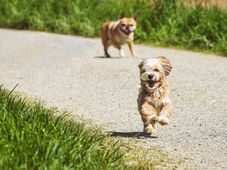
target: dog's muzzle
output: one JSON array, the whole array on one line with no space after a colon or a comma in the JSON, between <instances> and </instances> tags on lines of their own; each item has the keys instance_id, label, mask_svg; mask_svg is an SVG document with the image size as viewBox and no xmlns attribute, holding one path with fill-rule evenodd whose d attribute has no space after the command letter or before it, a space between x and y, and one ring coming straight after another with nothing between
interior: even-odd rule
<instances>
[{"instance_id":1,"label":"dog's muzzle","mask_svg":"<svg viewBox=\"0 0 227 170\"><path fill-rule=\"evenodd\" d=\"M148 74L147 77L146 83L148 84L150 88L154 87L154 86L156 82L156 81L152 79L154 79L154 75L152 74Z\"/></svg>"},{"instance_id":2,"label":"dog's muzzle","mask_svg":"<svg viewBox=\"0 0 227 170\"><path fill-rule=\"evenodd\" d=\"M133 31L134 33L135 29L133 25L122 25L124 26L120 26L122 27L120 28L123 33L127 35L130 35Z\"/></svg>"},{"instance_id":3,"label":"dog's muzzle","mask_svg":"<svg viewBox=\"0 0 227 170\"><path fill-rule=\"evenodd\" d=\"M156 82L157 81L149 80L147 82L150 88L154 87L154 86Z\"/></svg>"},{"instance_id":4,"label":"dog's muzzle","mask_svg":"<svg viewBox=\"0 0 227 170\"><path fill-rule=\"evenodd\" d=\"M148 77L149 80L152 80L154 76L155 75L149 74Z\"/></svg>"}]
</instances>

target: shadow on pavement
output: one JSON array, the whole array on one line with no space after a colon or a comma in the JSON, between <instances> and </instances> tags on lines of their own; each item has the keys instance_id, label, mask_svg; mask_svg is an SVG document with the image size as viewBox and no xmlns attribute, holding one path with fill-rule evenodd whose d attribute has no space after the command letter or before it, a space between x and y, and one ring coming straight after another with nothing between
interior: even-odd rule
<instances>
[{"instance_id":1,"label":"shadow on pavement","mask_svg":"<svg viewBox=\"0 0 227 170\"><path fill-rule=\"evenodd\" d=\"M159 138L156 136L152 136L149 134L142 132L109 132L110 136L117 137L125 137L132 138L136 138L140 139L141 137L141 139L146 138Z\"/></svg>"},{"instance_id":2,"label":"shadow on pavement","mask_svg":"<svg viewBox=\"0 0 227 170\"><path fill-rule=\"evenodd\" d=\"M121 59L123 57L113 56L109 57L101 56L96 56L93 58L100 59Z\"/></svg>"}]
</instances>

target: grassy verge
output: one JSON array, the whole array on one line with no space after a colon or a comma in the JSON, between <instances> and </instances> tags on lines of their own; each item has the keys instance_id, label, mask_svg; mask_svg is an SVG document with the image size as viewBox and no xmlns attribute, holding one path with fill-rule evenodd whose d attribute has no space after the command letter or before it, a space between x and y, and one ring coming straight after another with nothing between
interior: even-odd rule
<instances>
[{"instance_id":1,"label":"grassy verge","mask_svg":"<svg viewBox=\"0 0 227 170\"><path fill-rule=\"evenodd\" d=\"M64 116L56 117L53 116L53 110L44 108L41 104L35 104L31 105L24 99L9 95L10 93L0 89L0 127L1 125L0 134L1 138L0 145L0 169L71 169L76 167L78 169L110 169L112 168L121 169L125 167L124 163L122 160L123 152L121 152L119 146L105 139L105 137L94 132L84 129L82 125L68 121L67 123L64 119Z\"/></svg>"},{"instance_id":2,"label":"grassy verge","mask_svg":"<svg viewBox=\"0 0 227 170\"><path fill-rule=\"evenodd\" d=\"M32 103L19 96L12 95L11 92L5 90L0 87L0 141L0 169L55 169L53 170L62 169L66 170L73 169L89 169L93 170L108 169L152 169L156 166L160 166L160 163L165 164L169 164L169 159L165 156L160 154L153 149L151 153L155 153L154 162L149 159L146 160L144 154L146 154L144 149L122 143L116 142L117 140L104 135L97 131L86 128L80 123L76 123L66 115L56 116L56 109L48 109L44 107L39 103Z\"/></svg>"},{"instance_id":3,"label":"grassy verge","mask_svg":"<svg viewBox=\"0 0 227 170\"><path fill-rule=\"evenodd\" d=\"M32 0L0 0L0 26L2 27L22 29L28 29L70 34L74 34L93 37L98 35L101 24L107 20L117 19L121 11L124 11L129 17L133 13L138 13L138 28L136 34L136 41L150 43L161 46L180 46L189 49L201 49L206 51L210 51L227 56L227 10L222 10L215 6L207 8L202 7L202 3L190 6L188 2L186 6L178 0L91 0ZM202 0L198 2L207 1L209 0Z\"/></svg>"}]
</instances>

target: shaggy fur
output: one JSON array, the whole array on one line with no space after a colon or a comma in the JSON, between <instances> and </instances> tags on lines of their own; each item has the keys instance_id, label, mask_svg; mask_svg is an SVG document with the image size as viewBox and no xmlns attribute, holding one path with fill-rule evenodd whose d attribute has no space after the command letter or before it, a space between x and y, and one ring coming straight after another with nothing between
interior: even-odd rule
<instances>
[{"instance_id":1,"label":"shaggy fur","mask_svg":"<svg viewBox=\"0 0 227 170\"><path fill-rule=\"evenodd\" d=\"M135 54L133 39L134 41L134 32L136 28L136 15L135 15L131 18L125 18L123 13L118 21L109 21L103 24L100 31L100 35L102 40L102 43L104 48L104 52L106 57L111 57L109 53L108 52L108 48L112 45L119 50L121 58L122 57L124 57L124 53L122 49L122 45L127 44L128 44L130 51L133 57L136 57L136 52Z\"/></svg>"},{"instance_id":2,"label":"shaggy fur","mask_svg":"<svg viewBox=\"0 0 227 170\"><path fill-rule=\"evenodd\" d=\"M170 61L165 57L157 57L155 58L145 59L139 64L141 85L140 91L138 97L138 109L142 119L144 126L144 132L151 134L155 134L157 127L157 123L160 123L162 125L167 125L172 114L173 110L170 100L169 96L170 92L170 88L167 82L166 77L171 73L172 67Z\"/></svg>"}]
</instances>

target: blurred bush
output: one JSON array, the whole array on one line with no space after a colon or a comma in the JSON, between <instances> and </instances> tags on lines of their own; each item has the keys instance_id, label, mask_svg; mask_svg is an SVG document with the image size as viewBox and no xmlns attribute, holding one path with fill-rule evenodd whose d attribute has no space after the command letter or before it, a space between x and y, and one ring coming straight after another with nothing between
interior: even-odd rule
<instances>
[{"instance_id":1,"label":"blurred bush","mask_svg":"<svg viewBox=\"0 0 227 170\"><path fill-rule=\"evenodd\" d=\"M161 46L178 46L190 49L201 49L210 51L227 56L227 10L222 10L215 6L204 7L208 0L204 0L204 3L193 3L193 5L177 0L60 0L0 0L0 26L8 28L25 29L37 30L68 34L73 34L85 36L94 37L99 35L99 30L103 22L110 20L117 20L120 14L123 10L129 18L134 13L138 13L138 28L136 32L136 42L146 42Z\"/></svg>"}]
</instances>

